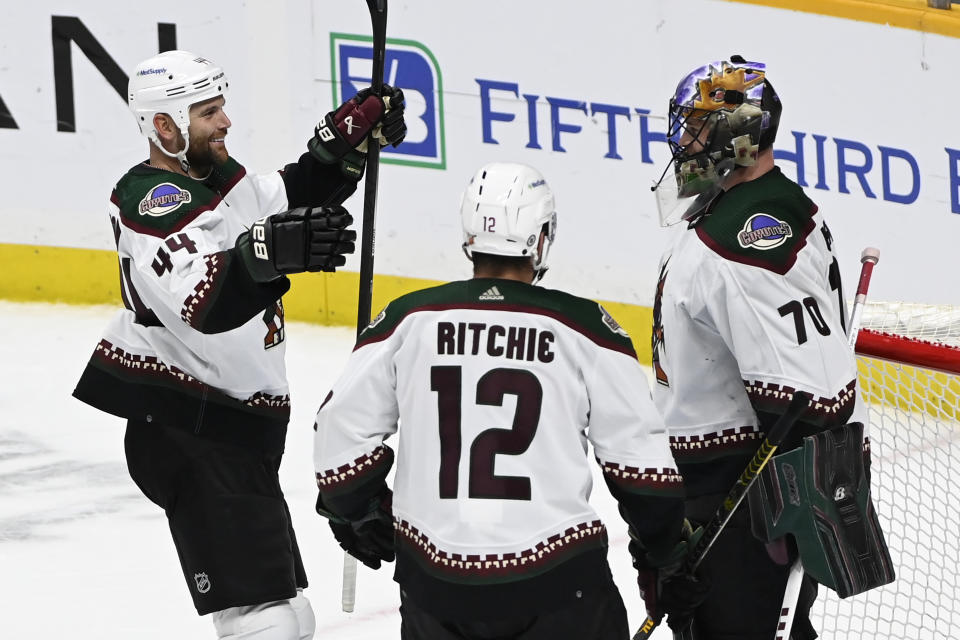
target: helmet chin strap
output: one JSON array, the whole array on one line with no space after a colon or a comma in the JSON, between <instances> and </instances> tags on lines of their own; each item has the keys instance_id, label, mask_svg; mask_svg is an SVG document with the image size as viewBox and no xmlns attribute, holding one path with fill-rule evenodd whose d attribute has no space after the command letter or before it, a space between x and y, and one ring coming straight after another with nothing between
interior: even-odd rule
<instances>
[{"instance_id":1,"label":"helmet chin strap","mask_svg":"<svg viewBox=\"0 0 960 640\"><path fill-rule=\"evenodd\" d=\"M168 152L159 139L155 130L149 134L149 138L162 153L167 156L178 161L179 165L185 174L189 175L190 164L186 157L187 150L189 147L189 135L188 131L181 128L180 131L184 139L184 145L183 149L175 153Z\"/></svg>"}]
</instances>

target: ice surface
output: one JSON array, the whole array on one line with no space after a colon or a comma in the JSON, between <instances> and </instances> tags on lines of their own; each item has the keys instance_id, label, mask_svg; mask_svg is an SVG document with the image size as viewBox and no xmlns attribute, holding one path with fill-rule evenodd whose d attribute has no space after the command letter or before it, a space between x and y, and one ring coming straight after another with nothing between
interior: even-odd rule
<instances>
[{"instance_id":1,"label":"ice surface","mask_svg":"<svg viewBox=\"0 0 960 640\"><path fill-rule=\"evenodd\" d=\"M124 421L88 407L70 396L76 382L114 308L0 302L0 373L0 613L0 637L52 640L215 638L212 622L195 614L162 511L144 498L127 474L123 453ZM292 399L292 416L281 475L310 582L307 592L317 616L317 638L361 640L399 637L398 591L389 569L376 572L359 566L356 610L350 615L339 610L342 553L322 519L314 513L315 486L312 465L312 426L314 413L348 357L353 344L354 330L289 323L287 356ZM643 621L643 611L628 553L625 528L594 464L595 472L593 503L610 530L612 571L628 609L631 631ZM671 637L665 625L653 637L660 640Z\"/></svg>"}]
</instances>

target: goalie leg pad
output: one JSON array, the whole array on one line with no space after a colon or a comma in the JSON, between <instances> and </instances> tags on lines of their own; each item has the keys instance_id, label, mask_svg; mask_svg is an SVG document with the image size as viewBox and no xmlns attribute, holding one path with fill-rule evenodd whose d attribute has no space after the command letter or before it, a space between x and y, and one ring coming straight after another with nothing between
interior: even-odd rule
<instances>
[{"instance_id":1,"label":"goalie leg pad","mask_svg":"<svg viewBox=\"0 0 960 640\"><path fill-rule=\"evenodd\" d=\"M894 578L893 564L870 495L869 482L864 471L862 448L863 425L859 423L851 423L804 438L802 446L774 457L761 475L757 484L748 495L754 534L768 543L791 533L795 539L806 573L844 598L892 582Z\"/></svg>"}]
</instances>

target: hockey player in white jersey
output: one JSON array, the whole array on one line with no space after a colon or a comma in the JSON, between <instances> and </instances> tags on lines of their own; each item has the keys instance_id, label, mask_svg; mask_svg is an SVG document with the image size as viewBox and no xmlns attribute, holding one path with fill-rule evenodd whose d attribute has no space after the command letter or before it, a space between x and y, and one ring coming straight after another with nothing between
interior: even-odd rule
<instances>
[{"instance_id":1,"label":"hockey player in white jersey","mask_svg":"<svg viewBox=\"0 0 960 640\"><path fill-rule=\"evenodd\" d=\"M315 460L319 490L318 511L331 519L331 527L342 546L372 568L396 557L395 579L401 588L402 639L575 638L582 640L628 637L627 618L606 560L607 530L588 502L591 486L588 441L628 525L649 609L679 625L702 595L704 583L671 577L686 549L682 501L683 487L629 336L598 303L531 284L544 275L557 224L552 191L540 173L524 164L494 163L479 169L462 197L463 249L473 262L474 278L415 292L391 302L362 333L345 371L333 387L317 414ZM385 440L399 431L393 494L384 481L396 455Z\"/></svg>"},{"instance_id":2,"label":"hockey player in white jersey","mask_svg":"<svg viewBox=\"0 0 960 640\"><path fill-rule=\"evenodd\" d=\"M835 435L847 422L865 420L864 406L858 398L856 362L846 341L844 296L831 232L815 204L774 165L773 145L782 104L766 76L765 65L735 57L698 67L682 79L670 101L668 141L674 157L655 191L663 224L683 223L661 260L655 299L653 337L654 399L665 420L673 453L687 485L687 516L694 522L707 522L746 465L767 430L782 413L798 389L812 394L813 401L780 451L788 451L813 434ZM796 556L795 542L820 554L803 565L829 564L840 576L847 561L823 550L816 531L795 531L793 540L782 536L766 545L751 533L751 514L759 536L772 511L801 507L797 492L777 500L758 489L751 492L750 511L741 506L701 566L713 584L708 596L694 616L693 637L701 640L773 638L790 563ZM869 478L861 472L862 454L870 442L851 426L853 444L839 463L825 454L816 458L817 464L835 464L830 482L847 475L866 500ZM817 637L807 615L816 595L816 581L806 575L790 638L808 640ZM868 526L856 533L863 557L882 565L886 547ZM861 580L883 583L893 577L883 570L863 569ZM876 522L869 508L861 503L862 524ZM837 507L830 501L822 509L828 521ZM792 486L805 481L799 468ZM849 533L833 521L841 539ZM761 494L771 498L766 509Z\"/></svg>"},{"instance_id":3,"label":"hockey player in white jersey","mask_svg":"<svg viewBox=\"0 0 960 640\"><path fill-rule=\"evenodd\" d=\"M398 145L405 133L402 92L385 86L384 99L363 91L324 118L299 161L267 175L252 175L227 153L225 138L232 124L224 111L229 80L220 66L185 51L168 51L138 64L129 81L129 105L149 146L149 159L133 167L118 182L110 198L109 213L120 263L121 294L126 309L118 313L97 346L73 394L82 401L128 420L125 445L129 473L147 497L165 510L189 590L199 615L211 613L219 638L290 640L313 637L314 619L309 603L300 592L307 582L278 475L290 407L284 362L285 336L282 296L291 286L285 274L336 269L354 249L355 232L347 228L353 220L341 204L354 190L363 170L366 135L376 126L383 141Z\"/></svg>"}]
</instances>

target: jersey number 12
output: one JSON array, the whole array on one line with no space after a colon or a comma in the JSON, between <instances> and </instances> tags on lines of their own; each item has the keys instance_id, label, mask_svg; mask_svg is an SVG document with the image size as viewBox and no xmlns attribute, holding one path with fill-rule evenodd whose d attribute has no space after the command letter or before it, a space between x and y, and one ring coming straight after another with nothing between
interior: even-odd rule
<instances>
[{"instance_id":1,"label":"jersey number 12","mask_svg":"<svg viewBox=\"0 0 960 640\"><path fill-rule=\"evenodd\" d=\"M511 428L489 428L477 435L470 446L468 497L473 498L531 500L530 478L523 476L499 476L494 474L495 459L497 455L520 455L527 450L537 432L543 396L541 384L533 373L523 369L497 368L486 372L477 383L475 403L479 405L502 406L505 394L516 395L516 405ZM462 446L461 435L462 371L461 366L433 366L431 370L431 390L437 392L441 459L439 474L439 494L441 498L457 498L460 460Z\"/></svg>"}]
</instances>

